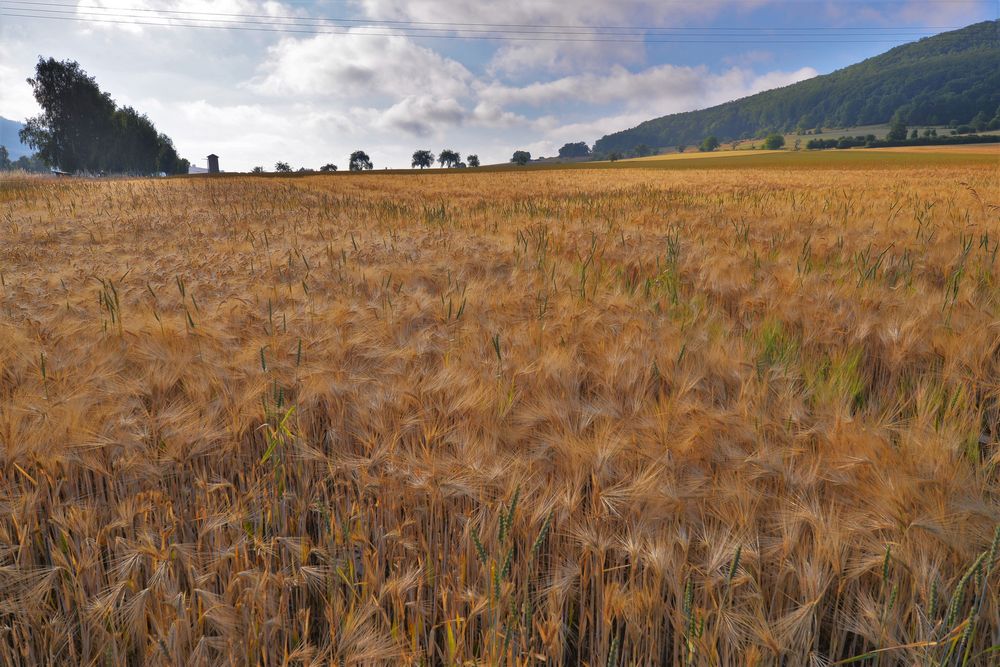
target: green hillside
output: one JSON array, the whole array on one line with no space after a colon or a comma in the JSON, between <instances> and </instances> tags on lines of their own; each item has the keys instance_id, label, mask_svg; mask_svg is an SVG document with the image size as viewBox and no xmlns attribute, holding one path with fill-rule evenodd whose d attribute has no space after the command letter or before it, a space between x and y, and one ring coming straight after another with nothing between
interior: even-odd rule
<instances>
[{"instance_id":1,"label":"green hillside","mask_svg":"<svg viewBox=\"0 0 1000 667\"><path fill-rule=\"evenodd\" d=\"M706 109L669 115L647 121L634 128L605 136L594 145L595 152L627 151L640 144L658 147L697 143L712 134L725 141L756 136L772 131L783 132L819 127L845 127L886 123L898 112L908 124L937 125L968 122L977 116L988 121L1000 113L1000 21L987 21L897 47L883 54L829 74Z\"/></svg>"}]
</instances>

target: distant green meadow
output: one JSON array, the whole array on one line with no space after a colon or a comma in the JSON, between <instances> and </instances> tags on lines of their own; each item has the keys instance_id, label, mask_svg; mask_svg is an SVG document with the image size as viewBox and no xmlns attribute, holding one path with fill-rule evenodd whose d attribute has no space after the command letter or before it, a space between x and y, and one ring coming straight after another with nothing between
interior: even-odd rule
<instances>
[{"instance_id":1,"label":"distant green meadow","mask_svg":"<svg viewBox=\"0 0 1000 667\"><path fill-rule=\"evenodd\" d=\"M972 152L918 151L909 152L865 149L848 150L794 151L769 152L756 154L737 152L730 156L708 155L703 157L652 159L648 158L631 160L530 165L525 167L505 166L484 167L478 171L505 169L654 169L677 170L702 169L706 170L759 169L889 169L904 168L984 166L993 165L1000 167L1000 146L992 151Z\"/></svg>"}]
</instances>

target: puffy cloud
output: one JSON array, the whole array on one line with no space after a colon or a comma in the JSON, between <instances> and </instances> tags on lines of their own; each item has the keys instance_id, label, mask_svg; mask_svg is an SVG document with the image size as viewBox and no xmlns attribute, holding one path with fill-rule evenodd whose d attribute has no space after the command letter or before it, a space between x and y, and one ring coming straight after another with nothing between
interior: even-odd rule
<instances>
[{"instance_id":1,"label":"puffy cloud","mask_svg":"<svg viewBox=\"0 0 1000 667\"><path fill-rule=\"evenodd\" d=\"M815 76L818 72L808 67L791 72L771 72L757 76L753 71L741 68L731 68L715 75L706 67L679 67L671 65L660 65L633 73L618 65L607 75L589 74L573 75L545 82L534 83L521 87L493 84L482 89L479 96L487 102L499 106L517 105L542 107L585 100L590 105L622 104L628 107L641 107L651 116L709 106Z\"/></svg>"},{"instance_id":2,"label":"puffy cloud","mask_svg":"<svg viewBox=\"0 0 1000 667\"><path fill-rule=\"evenodd\" d=\"M400 131L415 136L423 137L435 134L440 130L459 125L465 120L467 113L458 101L453 98L441 98L429 95L415 95L404 98L379 115L375 125L381 128Z\"/></svg>"},{"instance_id":3,"label":"puffy cloud","mask_svg":"<svg viewBox=\"0 0 1000 667\"><path fill-rule=\"evenodd\" d=\"M87 24L91 29L141 34L150 28L149 23L174 23L195 22L208 24L223 25L227 14L247 14L265 17L292 16L307 16L301 8L295 8L273 0L258 1L254 0L118 0L79 0L76 7L76 17L92 22Z\"/></svg>"},{"instance_id":4,"label":"puffy cloud","mask_svg":"<svg viewBox=\"0 0 1000 667\"><path fill-rule=\"evenodd\" d=\"M480 127L497 128L507 128L519 125L528 125L529 121L526 117L510 111L505 110L498 105L487 101L480 101L476 106L471 116L471 120L473 124Z\"/></svg>"},{"instance_id":5,"label":"puffy cloud","mask_svg":"<svg viewBox=\"0 0 1000 667\"><path fill-rule=\"evenodd\" d=\"M500 43L490 62L489 72L500 75L526 76L539 71L566 73L588 69L605 70L608 63L639 64L645 56L646 49L636 35L615 37L605 35L598 41L569 41L549 40L554 36L573 34L572 39L594 39L598 28L622 28L649 26L665 28L682 26L691 21L711 19L724 11L738 15L768 4L772 0L744 0L736 6L729 0L702 0L696 3L677 3L658 0L591 0L587 2L566 2L562 0L508 0L504 2L482 2L478 0L459 0L443 3L438 0L359 0L359 5L366 17L379 21L415 21L441 28L452 28L458 35L463 30L482 30L489 26L502 27L508 36L531 37L534 31L539 41L515 40Z\"/></svg>"},{"instance_id":6,"label":"puffy cloud","mask_svg":"<svg viewBox=\"0 0 1000 667\"><path fill-rule=\"evenodd\" d=\"M341 35L324 34L304 39L284 38L269 49L259 77L250 85L254 91L275 95L291 94L322 97L369 97L385 96L399 98L432 94L454 98L467 94L473 77L463 65L415 43L405 36L376 34L365 28L358 28Z\"/></svg>"},{"instance_id":7,"label":"puffy cloud","mask_svg":"<svg viewBox=\"0 0 1000 667\"><path fill-rule=\"evenodd\" d=\"M0 115L13 120L21 121L38 113L39 109L34 99L31 88L27 85L25 79L34 72L32 70L24 71L15 66L14 45L0 41L0 92Z\"/></svg>"}]
</instances>

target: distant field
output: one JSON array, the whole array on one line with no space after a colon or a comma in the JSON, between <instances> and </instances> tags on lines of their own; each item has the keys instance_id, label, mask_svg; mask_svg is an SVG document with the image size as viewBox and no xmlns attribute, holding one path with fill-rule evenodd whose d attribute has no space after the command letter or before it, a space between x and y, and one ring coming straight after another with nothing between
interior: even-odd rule
<instances>
[{"instance_id":1,"label":"distant field","mask_svg":"<svg viewBox=\"0 0 1000 667\"><path fill-rule=\"evenodd\" d=\"M91 180L15 177L0 183L0 665L834 665L996 665L1000 605L1000 182L992 153L923 150L719 155L549 168L296 176Z\"/></svg>"},{"instance_id":2,"label":"distant field","mask_svg":"<svg viewBox=\"0 0 1000 667\"><path fill-rule=\"evenodd\" d=\"M532 165L527 167L488 167L483 169L533 169L537 170L558 169L626 169L631 168L676 170L699 169L884 169L908 169L996 165L1000 159L1000 144L969 147L919 147L892 149L862 149L807 151L723 151L708 153L686 153L630 159L613 162L606 161L565 164Z\"/></svg>"},{"instance_id":3,"label":"distant field","mask_svg":"<svg viewBox=\"0 0 1000 667\"><path fill-rule=\"evenodd\" d=\"M924 146L905 146L870 149L849 149L852 150L870 150L896 152L927 153L947 153L970 154L978 154L990 156L995 160L1000 158L1000 144L992 144L943 145L939 146L930 145Z\"/></svg>"}]
</instances>

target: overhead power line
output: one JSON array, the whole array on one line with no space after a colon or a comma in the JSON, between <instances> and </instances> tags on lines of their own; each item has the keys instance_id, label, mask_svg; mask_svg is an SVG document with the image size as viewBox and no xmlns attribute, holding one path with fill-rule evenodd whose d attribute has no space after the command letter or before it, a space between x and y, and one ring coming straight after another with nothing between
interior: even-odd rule
<instances>
[{"instance_id":1,"label":"overhead power line","mask_svg":"<svg viewBox=\"0 0 1000 667\"><path fill-rule=\"evenodd\" d=\"M867 32L826 26L813 28L787 28L775 33L771 28L684 27L680 28L575 26L561 30L549 25L507 24L519 28L500 27L504 24L468 23L434 24L448 27L428 27L431 22L387 22L372 26L369 21L343 19L303 17L277 17L247 14L140 9L116 10L100 7L101 11L82 11L79 6L52 2L29 2L25 0L8 0L0 3L0 16L56 21L169 28L186 28L315 35L405 36L419 38L506 41L583 42L667 44L739 43L744 44L852 43L900 44L931 35L943 27L911 28L863 28ZM141 10L155 15L137 14ZM40 5L61 9L44 9Z\"/></svg>"},{"instance_id":2,"label":"overhead power line","mask_svg":"<svg viewBox=\"0 0 1000 667\"><path fill-rule=\"evenodd\" d=\"M763 39L618 39L513 36L505 35L418 34L403 31L385 32L375 32L354 27L329 30L278 28L182 23L169 23L122 19L106 19L24 14L1 11L0 16L56 21L68 21L81 23L131 25L148 27L208 29L289 34L373 36L403 36L419 38L441 39L508 41L534 41L600 43L636 43L655 44L659 43L696 44L716 43L721 44L806 44L829 43L860 43L899 44L909 42L911 38L895 39Z\"/></svg>"},{"instance_id":3,"label":"overhead power line","mask_svg":"<svg viewBox=\"0 0 1000 667\"><path fill-rule=\"evenodd\" d=\"M27 7L54 7L75 13L115 16L126 12L133 13L167 15L161 18L176 16L181 19L195 20L191 17L219 17L225 19L242 19L290 20L296 22L313 22L373 25L384 26L437 26L428 29L441 30L456 28L488 28L490 32L506 32L505 28L522 28L534 31L548 29L593 31L616 30L635 31L645 33L701 31L770 32L807 32L818 31L822 33L831 31L864 34L873 32L890 34L897 33L927 32L954 29L962 26L901 26L887 27L853 26L758 27L748 26L731 27L717 26L677 26L556 24L501 23L434 21L290 15L258 14L146 8L116 7L59 2L46 2L35 0L10 0L3 4L20 6L17 11L50 12L59 10L31 9ZM78 10L100 10L97 12L82 12ZM935 3L944 0L930 0Z\"/></svg>"},{"instance_id":4,"label":"overhead power line","mask_svg":"<svg viewBox=\"0 0 1000 667\"><path fill-rule=\"evenodd\" d=\"M314 29L318 31L333 28L352 30L368 27L363 24L340 25L312 22L306 19L293 21L214 18L202 19L187 17L151 17L126 13L38 9L29 11L33 14L41 13L40 19L46 17L83 20L102 19L156 21L156 25L170 26L177 25L176 21L194 22L201 27L235 28L260 26L274 28ZM561 37L644 37L649 32L640 30L622 31L595 30L568 32L564 30L473 28L433 28L424 26L400 28L389 26L374 26L383 30L391 29L423 37L427 33L456 33L473 38L480 35L491 35L514 38L520 35L555 35ZM672 33L652 33L653 37L712 37L735 36L766 37L773 42L772 36L742 32L735 33L730 29L703 29L699 32L683 31ZM933 34L933 29L853 35L848 33L848 37L889 37L905 39L917 38ZM782 39L793 37L816 38L817 34L802 30L796 33L784 32L773 36ZM841 34L824 32L821 36L840 40Z\"/></svg>"}]
</instances>

